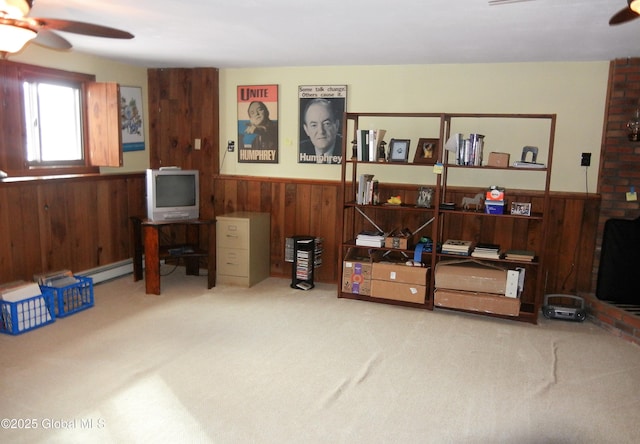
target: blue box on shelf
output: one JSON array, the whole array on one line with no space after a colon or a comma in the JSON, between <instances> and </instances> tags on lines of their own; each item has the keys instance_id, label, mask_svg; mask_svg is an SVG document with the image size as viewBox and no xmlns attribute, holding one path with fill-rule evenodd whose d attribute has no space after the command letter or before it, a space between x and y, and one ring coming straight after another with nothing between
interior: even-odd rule
<instances>
[{"instance_id":1,"label":"blue box on shelf","mask_svg":"<svg viewBox=\"0 0 640 444\"><path fill-rule=\"evenodd\" d=\"M93 280L91 278L82 276L73 276L77 282L61 287L53 287L41 286L42 289L50 290L54 293L56 302L55 310L58 317L65 317L94 306Z\"/></svg>"},{"instance_id":2,"label":"blue box on shelf","mask_svg":"<svg viewBox=\"0 0 640 444\"><path fill-rule=\"evenodd\" d=\"M0 300L0 333L16 335L47 325L55 321L56 317L55 312L55 299L53 291L44 289L42 294L12 302L8 301Z\"/></svg>"},{"instance_id":3,"label":"blue box on shelf","mask_svg":"<svg viewBox=\"0 0 640 444\"><path fill-rule=\"evenodd\" d=\"M485 213L490 214L504 214L504 201L500 201L490 202L485 200Z\"/></svg>"}]
</instances>

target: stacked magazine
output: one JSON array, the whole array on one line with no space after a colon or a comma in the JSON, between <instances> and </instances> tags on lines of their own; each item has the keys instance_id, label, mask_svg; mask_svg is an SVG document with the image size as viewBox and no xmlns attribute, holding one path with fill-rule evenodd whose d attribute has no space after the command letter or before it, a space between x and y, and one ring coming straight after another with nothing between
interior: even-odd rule
<instances>
[{"instance_id":1,"label":"stacked magazine","mask_svg":"<svg viewBox=\"0 0 640 444\"><path fill-rule=\"evenodd\" d=\"M357 235L356 240L356 245L362 246L373 247L382 247L384 244L384 235L379 233L373 232L362 232Z\"/></svg>"},{"instance_id":2,"label":"stacked magazine","mask_svg":"<svg viewBox=\"0 0 640 444\"><path fill-rule=\"evenodd\" d=\"M463 240L447 239L442 246L442 253L447 254L460 255L465 256L469 256L473 243L473 241Z\"/></svg>"},{"instance_id":3,"label":"stacked magazine","mask_svg":"<svg viewBox=\"0 0 640 444\"><path fill-rule=\"evenodd\" d=\"M498 244L478 243L473 250L471 254L472 257L475 257L489 259L500 259L501 257L500 248Z\"/></svg>"},{"instance_id":4,"label":"stacked magazine","mask_svg":"<svg viewBox=\"0 0 640 444\"><path fill-rule=\"evenodd\" d=\"M510 260L522 261L531 262L535 257L535 252L530 250L523 250L511 249L506 251L505 255L505 259Z\"/></svg>"}]
</instances>

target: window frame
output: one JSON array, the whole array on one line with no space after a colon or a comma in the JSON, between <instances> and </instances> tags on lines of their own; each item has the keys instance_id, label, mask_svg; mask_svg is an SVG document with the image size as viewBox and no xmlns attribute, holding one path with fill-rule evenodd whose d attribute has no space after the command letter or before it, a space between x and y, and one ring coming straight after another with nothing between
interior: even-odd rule
<instances>
[{"instance_id":1,"label":"window frame","mask_svg":"<svg viewBox=\"0 0 640 444\"><path fill-rule=\"evenodd\" d=\"M0 108L0 124L3 130L0 136L0 169L8 173L9 177L52 176L78 174L94 174L100 172L99 166L108 166L115 167L122 166L122 149L119 124L119 107L114 110L114 104L119 104L119 88L117 84L95 82L95 75L66 71L58 69L0 60L0 90L3 96ZM24 80L29 81L35 80L54 83L79 85L81 89L81 112L83 160L71 162L67 161L57 164L30 164L27 159L26 132L23 86ZM105 152L109 154L111 162L105 162ZM109 92L102 94L95 94L95 90ZM92 129L101 135L91 134ZM95 102L98 95L101 102ZM94 113L89 113L90 108ZM102 142L103 137L107 142Z\"/></svg>"},{"instance_id":2,"label":"window frame","mask_svg":"<svg viewBox=\"0 0 640 444\"><path fill-rule=\"evenodd\" d=\"M30 123L25 120L25 162L29 169L76 166L84 166L85 162L85 148L86 142L85 127L84 123L85 119L83 92L83 83L63 80L51 79L46 79L41 76L30 78L23 76L21 80L23 97L23 105L27 102L24 85L26 81L30 86L29 91L32 111L41 112L41 97L38 90L40 85L52 85L60 87L72 88L77 91L74 102L78 108L76 109L78 121L74 123L79 124L77 128L80 143L79 150L74 152L81 158L70 160L42 160L42 144L43 140L41 136L42 132L41 127L42 122L38 122L39 131L34 131L29 127ZM37 141L38 160L29 160L30 154L27 149L29 134L33 134L33 139ZM26 116L26 109L23 108L23 116ZM31 117L38 119L37 115L31 115Z\"/></svg>"}]
</instances>

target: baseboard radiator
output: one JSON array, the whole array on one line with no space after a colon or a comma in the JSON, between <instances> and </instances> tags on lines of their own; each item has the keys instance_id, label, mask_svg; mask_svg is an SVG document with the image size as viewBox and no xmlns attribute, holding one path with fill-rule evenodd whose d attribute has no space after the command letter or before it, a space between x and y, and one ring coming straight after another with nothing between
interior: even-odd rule
<instances>
[{"instance_id":1,"label":"baseboard radiator","mask_svg":"<svg viewBox=\"0 0 640 444\"><path fill-rule=\"evenodd\" d=\"M78 273L80 275L92 278L94 285L99 283L117 278L129 274L133 273L133 259L127 259L125 260L83 271Z\"/></svg>"}]
</instances>

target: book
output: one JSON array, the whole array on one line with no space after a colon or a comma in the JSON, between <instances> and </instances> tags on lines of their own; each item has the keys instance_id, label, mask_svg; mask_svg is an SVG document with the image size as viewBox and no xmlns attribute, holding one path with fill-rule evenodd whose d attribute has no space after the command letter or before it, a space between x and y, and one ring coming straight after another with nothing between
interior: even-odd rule
<instances>
[{"instance_id":1,"label":"book","mask_svg":"<svg viewBox=\"0 0 640 444\"><path fill-rule=\"evenodd\" d=\"M384 244L384 239L380 240L357 239L356 239L356 245L360 246L375 247L382 247Z\"/></svg>"},{"instance_id":2,"label":"book","mask_svg":"<svg viewBox=\"0 0 640 444\"><path fill-rule=\"evenodd\" d=\"M471 253L471 257L476 257L488 259L500 259L501 257L500 247L498 244L484 243L478 243L475 247Z\"/></svg>"},{"instance_id":3,"label":"book","mask_svg":"<svg viewBox=\"0 0 640 444\"><path fill-rule=\"evenodd\" d=\"M443 243L443 248L458 250L469 250L472 246L472 241L464 240L448 239Z\"/></svg>"},{"instance_id":4,"label":"book","mask_svg":"<svg viewBox=\"0 0 640 444\"><path fill-rule=\"evenodd\" d=\"M478 251L474 250L471 252L471 256L474 257L482 258L487 259L500 259L501 257L499 251L494 252Z\"/></svg>"},{"instance_id":5,"label":"book","mask_svg":"<svg viewBox=\"0 0 640 444\"><path fill-rule=\"evenodd\" d=\"M383 234L370 232L362 232L357 235L355 243L359 246L378 247L383 247L385 239Z\"/></svg>"},{"instance_id":6,"label":"book","mask_svg":"<svg viewBox=\"0 0 640 444\"><path fill-rule=\"evenodd\" d=\"M465 240L447 239L443 244L441 249L442 253L468 256L474 243L471 241Z\"/></svg>"},{"instance_id":7,"label":"book","mask_svg":"<svg viewBox=\"0 0 640 444\"><path fill-rule=\"evenodd\" d=\"M510 249L505 252L504 258L508 260L531 261L536 257L534 251L529 250L524 250Z\"/></svg>"},{"instance_id":8,"label":"book","mask_svg":"<svg viewBox=\"0 0 640 444\"><path fill-rule=\"evenodd\" d=\"M374 174L360 174L358 182L358 189L356 197L356 203L359 205L368 205L373 203L373 192L374 188L373 183Z\"/></svg>"},{"instance_id":9,"label":"book","mask_svg":"<svg viewBox=\"0 0 640 444\"><path fill-rule=\"evenodd\" d=\"M17 302L32 297L42 295L40 287L36 282L20 281L14 281L0 286L0 299L9 302Z\"/></svg>"},{"instance_id":10,"label":"book","mask_svg":"<svg viewBox=\"0 0 640 444\"><path fill-rule=\"evenodd\" d=\"M513 164L514 167L519 168L534 168L541 169L546 167L545 164L523 161L515 161Z\"/></svg>"},{"instance_id":11,"label":"book","mask_svg":"<svg viewBox=\"0 0 640 444\"><path fill-rule=\"evenodd\" d=\"M369 162L375 162L381 158L379 148L386 132L386 130L380 129L359 129L356 133L356 157L358 161Z\"/></svg>"},{"instance_id":12,"label":"book","mask_svg":"<svg viewBox=\"0 0 640 444\"><path fill-rule=\"evenodd\" d=\"M72 271L67 269L62 269L64 270L59 270L37 274L34 274L33 279L36 282L40 285L47 286L52 286L48 284L55 280L61 279L67 277L73 277Z\"/></svg>"}]
</instances>

